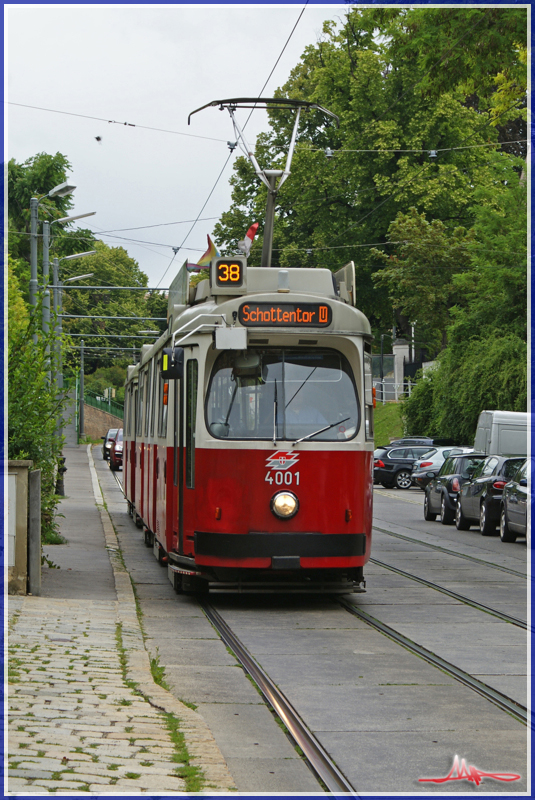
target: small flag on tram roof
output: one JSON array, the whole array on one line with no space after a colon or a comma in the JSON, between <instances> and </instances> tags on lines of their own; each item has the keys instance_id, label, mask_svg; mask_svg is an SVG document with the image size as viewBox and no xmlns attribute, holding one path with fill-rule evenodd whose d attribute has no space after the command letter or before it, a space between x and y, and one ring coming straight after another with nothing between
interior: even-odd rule
<instances>
[{"instance_id":1,"label":"small flag on tram roof","mask_svg":"<svg viewBox=\"0 0 535 800\"><path fill-rule=\"evenodd\" d=\"M219 256L219 253L211 240L209 235L207 235L208 247L207 251L204 254L201 259L197 262L198 266L205 267L209 267L212 259Z\"/></svg>"},{"instance_id":2,"label":"small flag on tram roof","mask_svg":"<svg viewBox=\"0 0 535 800\"><path fill-rule=\"evenodd\" d=\"M259 223L256 222L249 228L243 240L238 242L238 248L248 256L250 251L251 247L253 241L259 226Z\"/></svg>"}]
</instances>

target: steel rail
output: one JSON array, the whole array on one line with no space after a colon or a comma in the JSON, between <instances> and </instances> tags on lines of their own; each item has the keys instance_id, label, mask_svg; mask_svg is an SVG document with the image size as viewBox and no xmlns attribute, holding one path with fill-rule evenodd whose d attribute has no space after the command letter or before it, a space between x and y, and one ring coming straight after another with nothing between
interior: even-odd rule
<instances>
[{"instance_id":1,"label":"steel rail","mask_svg":"<svg viewBox=\"0 0 535 800\"><path fill-rule=\"evenodd\" d=\"M436 545L382 528L378 527L374 525L373 528L380 532L412 543L421 545L438 551L443 553L468 560L485 566L494 569L522 578L526 581L527 577L524 573L486 561L477 557L464 554Z\"/></svg>"},{"instance_id":2,"label":"steel rail","mask_svg":"<svg viewBox=\"0 0 535 800\"><path fill-rule=\"evenodd\" d=\"M120 489L121 493L122 493L124 498L126 499L126 497L123 485L118 476L117 472L110 469L111 474L112 473L113 477L115 480Z\"/></svg>"},{"instance_id":3,"label":"steel rail","mask_svg":"<svg viewBox=\"0 0 535 800\"><path fill-rule=\"evenodd\" d=\"M338 603L348 611L361 619L374 628L432 665L437 667L449 675L485 698L524 724L528 726L528 715L526 707L494 689L476 678L420 645L414 642L407 637L358 608L349 601L343 598L336 598L335 602Z\"/></svg>"},{"instance_id":4,"label":"steel rail","mask_svg":"<svg viewBox=\"0 0 535 800\"><path fill-rule=\"evenodd\" d=\"M217 611L206 600L198 599L202 609L225 643L233 652L244 669L256 683L265 698L285 725L296 743L302 750L310 766L330 792L348 794L355 797L359 796L349 782L305 724L288 700L254 659Z\"/></svg>"},{"instance_id":5,"label":"steel rail","mask_svg":"<svg viewBox=\"0 0 535 800\"><path fill-rule=\"evenodd\" d=\"M453 591L425 579L414 575L391 565L370 557L370 562L394 572L409 579L420 583L428 587L445 594L465 604L501 619L504 621L522 628L526 631L528 628L527 623L520 619L509 615L487 606Z\"/></svg>"}]
</instances>

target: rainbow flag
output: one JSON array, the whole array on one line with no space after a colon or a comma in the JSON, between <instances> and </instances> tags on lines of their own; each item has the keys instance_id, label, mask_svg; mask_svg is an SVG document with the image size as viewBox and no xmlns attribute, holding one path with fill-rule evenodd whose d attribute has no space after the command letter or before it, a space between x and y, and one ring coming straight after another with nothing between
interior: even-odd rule
<instances>
[{"instance_id":1,"label":"rainbow flag","mask_svg":"<svg viewBox=\"0 0 535 800\"><path fill-rule=\"evenodd\" d=\"M199 267L209 267L212 259L220 255L215 246L211 240L209 235L207 235L208 246L207 250L202 257L197 263Z\"/></svg>"}]
</instances>

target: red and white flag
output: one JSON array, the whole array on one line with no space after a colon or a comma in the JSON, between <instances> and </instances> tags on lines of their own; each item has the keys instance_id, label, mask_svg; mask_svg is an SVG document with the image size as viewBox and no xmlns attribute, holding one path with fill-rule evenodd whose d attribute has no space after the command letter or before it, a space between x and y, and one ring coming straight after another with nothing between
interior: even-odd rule
<instances>
[{"instance_id":1,"label":"red and white flag","mask_svg":"<svg viewBox=\"0 0 535 800\"><path fill-rule=\"evenodd\" d=\"M238 242L238 248L248 256L250 251L251 247L253 241L259 226L259 223L254 223L248 230L243 240Z\"/></svg>"}]
</instances>

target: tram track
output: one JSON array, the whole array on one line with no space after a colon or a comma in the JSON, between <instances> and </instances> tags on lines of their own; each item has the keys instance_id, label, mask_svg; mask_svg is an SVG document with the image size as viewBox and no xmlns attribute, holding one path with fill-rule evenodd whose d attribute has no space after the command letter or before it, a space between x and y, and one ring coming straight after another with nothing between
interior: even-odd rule
<instances>
[{"instance_id":1,"label":"tram track","mask_svg":"<svg viewBox=\"0 0 535 800\"><path fill-rule=\"evenodd\" d=\"M528 715L526 707L493 688L451 663L425 648L356 606L348 600L339 597L332 599L347 611L356 616L393 641L460 682L524 724L528 726Z\"/></svg>"},{"instance_id":2,"label":"tram track","mask_svg":"<svg viewBox=\"0 0 535 800\"><path fill-rule=\"evenodd\" d=\"M442 593L465 604L526 630L528 629L527 623L520 619L504 613L478 602L458 593L420 577L412 574L386 563L370 557L370 562L423 585Z\"/></svg>"},{"instance_id":3,"label":"tram track","mask_svg":"<svg viewBox=\"0 0 535 800\"><path fill-rule=\"evenodd\" d=\"M373 530L377 531L413 544L417 544L448 555L467 560L480 565L522 578L527 581L527 575L511 568L489 562L483 559L454 551L434 544L410 537L373 525Z\"/></svg>"},{"instance_id":4,"label":"tram track","mask_svg":"<svg viewBox=\"0 0 535 800\"><path fill-rule=\"evenodd\" d=\"M284 724L295 742L301 749L311 769L330 792L343 792L358 796L353 787L341 772L289 701L258 663L214 607L207 600L201 599L200 606L226 645L230 648L245 671L255 682L269 706ZM500 692L467 672L410 639L356 606L348 599L332 596L332 601L396 643L467 687L524 725L534 727L528 719L528 709L517 701Z\"/></svg>"},{"instance_id":5,"label":"tram track","mask_svg":"<svg viewBox=\"0 0 535 800\"><path fill-rule=\"evenodd\" d=\"M205 614L225 643L230 648L245 671L254 681L269 705L284 724L295 742L299 746L312 770L330 792L344 792L356 797L359 796L349 782L330 757L285 696L255 660L240 640L213 606L203 598L199 603Z\"/></svg>"}]
</instances>

